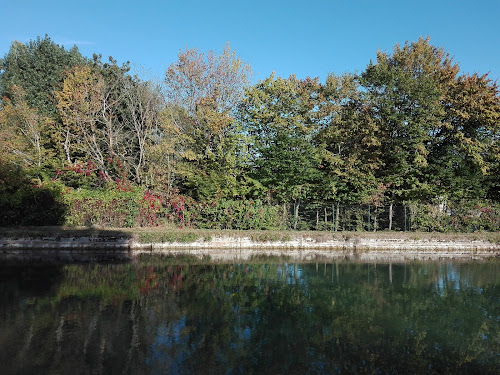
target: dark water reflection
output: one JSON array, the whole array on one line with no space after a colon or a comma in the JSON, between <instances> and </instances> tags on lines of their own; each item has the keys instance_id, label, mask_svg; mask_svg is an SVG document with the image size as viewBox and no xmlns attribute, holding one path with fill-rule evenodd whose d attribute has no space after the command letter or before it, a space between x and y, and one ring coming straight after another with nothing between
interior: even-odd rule
<instances>
[{"instance_id":1,"label":"dark water reflection","mask_svg":"<svg viewBox=\"0 0 500 375\"><path fill-rule=\"evenodd\" d=\"M341 263L297 264L277 260L244 264L195 264L192 259L146 257L130 263L112 264L32 266L12 265L0 267L0 373L65 373L241 374L344 374L357 373L378 374L417 373L497 373L500 363L500 262L377 264Z\"/></svg>"}]
</instances>

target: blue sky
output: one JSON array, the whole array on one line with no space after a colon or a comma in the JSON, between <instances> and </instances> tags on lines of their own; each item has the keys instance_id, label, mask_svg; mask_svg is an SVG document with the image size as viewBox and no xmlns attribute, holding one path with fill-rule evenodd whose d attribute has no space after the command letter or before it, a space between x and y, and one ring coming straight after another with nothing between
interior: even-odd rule
<instances>
[{"instance_id":1,"label":"blue sky","mask_svg":"<svg viewBox=\"0 0 500 375\"><path fill-rule=\"evenodd\" d=\"M444 47L466 73L490 73L491 78L500 79L500 0L486 0L466 1L458 0L388 1L378 0L324 1L267 0L230 1L204 0L162 1L74 0L0 0L2 12L2 30L0 34L0 56L6 55L13 40L25 42L47 34L57 43L70 47L75 43L84 56L91 56L93 52L100 53L105 57L112 56L121 63L128 60L154 76L161 77L168 66L175 61L179 50L187 47L196 47L201 51L213 50L219 53L227 42L238 55L253 66L255 80L265 78L274 71L283 78L295 73L300 78L319 76L322 81L328 73L362 72L371 59L375 59L377 49L390 52L395 43L417 40L421 36L429 36L433 45Z\"/></svg>"}]
</instances>

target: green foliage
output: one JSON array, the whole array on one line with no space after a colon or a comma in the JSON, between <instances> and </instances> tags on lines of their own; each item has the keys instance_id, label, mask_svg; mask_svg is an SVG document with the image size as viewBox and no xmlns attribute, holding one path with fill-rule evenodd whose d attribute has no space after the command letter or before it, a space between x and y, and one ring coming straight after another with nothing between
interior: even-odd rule
<instances>
[{"instance_id":1,"label":"green foliage","mask_svg":"<svg viewBox=\"0 0 500 375\"><path fill-rule=\"evenodd\" d=\"M459 70L458 66L452 65L451 60L444 51L429 44L429 40L420 38L417 42L407 43L402 47L395 45L392 57L378 51L376 64L370 63L361 76L361 83L367 91L367 95L375 114L374 118L381 132L380 142L383 151L382 158L384 166L377 174L382 183L388 183L394 200L410 200L427 199L433 196L433 192L425 178L425 170L428 165L429 146L431 142L433 133L440 131L445 110L441 102L446 83L453 79Z\"/></svg>"},{"instance_id":2,"label":"green foliage","mask_svg":"<svg viewBox=\"0 0 500 375\"><path fill-rule=\"evenodd\" d=\"M15 41L11 45L10 50L2 60L0 79L0 97L6 96L11 98L13 85L21 87L27 92L27 100L30 107L37 108L43 116L56 117L56 109L52 94L57 85L62 82L64 71L76 65L82 65L86 63L86 59L82 57L76 46L71 49L67 50L53 42L46 34L45 37L32 40L25 44Z\"/></svg>"},{"instance_id":3,"label":"green foliage","mask_svg":"<svg viewBox=\"0 0 500 375\"><path fill-rule=\"evenodd\" d=\"M68 50L56 44L47 35L43 38L38 38L25 44L14 40L9 51L1 60L0 71L0 96L7 103L11 102L16 110L18 121L11 124L13 128L13 133L23 133L26 142L30 144L31 151L21 153L19 147L14 147L18 157L23 154L25 161L36 165L38 177L45 178L54 170L56 165L60 166L64 157L60 143L61 137L60 131L61 121L56 106L54 93L63 81L65 71L76 65L85 65L88 61L83 58L76 47ZM19 92L23 93L21 101L20 99Z\"/></svg>"},{"instance_id":4,"label":"green foliage","mask_svg":"<svg viewBox=\"0 0 500 375\"><path fill-rule=\"evenodd\" d=\"M382 166L381 156L383 152L381 146L381 133L379 127L374 119L372 110L361 94L359 84L354 76L346 74L338 77L332 74L327 77L326 83L322 89L322 103L321 110L324 114L323 124L317 136L317 142L322 145L322 158L321 171L324 176L322 180L320 200L330 199L335 202L343 204L356 204L364 201L376 191L377 180L375 175Z\"/></svg>"},{"instance_id":5,"label":"green foliage","mask_svg":"<svg viewBox=\"0 0 500 375\"><path fill-rule=\"evenodd\" d=\"M67 188L63 193L64 199L68 207L68 213L65 224L71 226L88 226L131 227L135 225L137 214L137 207L140 196L140 191L120 191L115 189L97 190L75 189Z\"/></svg>"},{"instance_id":6,"label":"green foliage","mask_svg":"<svg viewBox=\"0 0 500 375\"><path fill-rule=\"evenodd\" d=\"M240 229L244 230L257 229L280 229L284 227L281 207L265 204L259 200L232 200L220 199L211 203L200 203L192 202L188 206L185 214L187 218L185 223L198 228L215 229Z\"/></svg>"},{"instance_id":7,"label":"green foliage","mask_svg":"<svg viewBox=\"0 0 500 375\"><path fill-rule=\"evenodd\" d=\"M414 203L409 205L411 216L411 228L416 231L431 232L442 232L446 231L446 227L444 224L446 213L441 212L438 205L420 204Z\"/></svg>"},{"instance_id":8,"label":"green foliage","mask_svg":"<svg viewBox=\"0 0 500 375\"><path fill-rule=\"evenodd\" d=\"M461 230L498 230L498 205L500 197L500 100L498 84L485 75L458 75L460 70L444 49L432 46L428 38L395 46L391 54L380 52L361 74L329 75L324 84L315 79L269 77L248 88L251 69L227 45L220 55L188 49L179 53L178 60L167 69L163 88L130 73L130 62L120 65L111 56L107 63L97 54L90 60L83 58L76 48L66 51L47 36L25 44L14 42L0 65L0 138L0 193L2 223L65 223L72 225L127 226L171 226L219 229L259 229L290 228L308 230L375 230L390 227L386 206L411 206L413 229L438 231ZM394 228L405 229L407 223L395 218ZM447 205L447 212L440 209L436 202Z\"/></svg>"},{"instance_id":9,"label":"green foliage","mask_svg":"<svg viewBox=\"0 0 500 375\"><path fill-rule=\"evenodd\" d=\"M220 199L211 203L199 203L191 199L186 199L179 195L171 195L166 197L138 187L124 189L110 183L106 188L98 189L76 189L68 187L61 187L61 194L67 207L67 213L64 224L71 226L133 227L138 226L154 226L172 224L182 227L186 226L199 228L222 229L276 229L284 227L280 207L268 205L259 200L230 200ZM169 234L162 234L159 240L167 242L171 242L176 239L169 239Z\"/></svg>"},{"instance_id":10,"label":"green foliage","mask_svg":"<svg viewBox=\"0 0 500 375\"><path fill-rule=\"evenodd\" d=\"M252 232L251 237L252 241L259 242L268 242L287 241L291 240L291 237L289 233L281 231L279 232L266 231L262 232Z\"/></svg>"},{"instance_id":11,"label":"green foliage","mask_svg":"<svg viewBox=\"0 0 500 375\"><path fill-rule=\"evenodd\" d=\"M429 156L431 181L440 187L441 194L455 201L459 200L492 199L499 201L499 195L500 127L500 99L498 85L485 75L461 75L448 86L444 96L447 103L445 118L442 126L433 139L431 152Z\"/></svg>"},{"instance_id":12,"label":"green foliage","mask_svg":"<svg viewBox=\"0 0 500 375\"><path fill-rule=\"evenodd\" d=\"M139 187L132 187L125 189L120 185L109 184L106 188L97 190L78 189L66 188L63 192L64 200L68 208L65 224L71 226L84 226L123 227L150 226L157 226L166 223L167 211L163 206L161 197Z\"/></svg>"},{"instance_id":13,"label":"green foliage","mask_svg":"<svg viewBox=\"0 0 500 375\"><path fill-rule=\"evenodd\" d=\"M450 202L446 207L433 204L424 204L414 203L410 204L411 216L411 229L417 231L440 232L466 232L487 231L496 232L500 231L500 206L494 203L485 201L478 203L474 203L469 201Z\"/></svg>"},{"instance_id":14,"label":"green foliage","mask_svg":"<svg viewBox=\"0 0 500 375\"><path fill-rule=\"evenodd\" d=\"M19 226L42 225L58 225L63 224L66 213L66 208L61 196L61 186L50 183L38 183L28 180L22 169L10 163L3 163L0 157L0 226Z\"/></svg>"},{"instance_id":15,"label":"green foliage","mask_svg":"<svg viewBox=\"0 0 500 375\"><path fill-rule=\"evenodd\" d=\"M234 113L251 71L250 66L238 58L227 45L221 54L217 55L211 51L206 55L193 48L179 52L178 60L168 68L165 78L166 93L170 102L166 109L167 117L162 129L166 136L172 134L175 138L172 146L177 152L172 154L172 159L176 158L177 167L175 172L180 178L179 188L182 193L186 193L196 199L210 201L220 197L229 199L242 196L243 167L246 157L245 153L246 141L241 128L234 118Z\"/></svg>"},{"instance_id":16,"label":"green foliage","mask_svg":"<svg viewBox=\"0 0 500 375\"><path fill-rule=\"evenodd\" d=\"M294 75L286 79L279 77L275 78L273 74L246 91L245 99L242 104L240 116L246 131L251 137L251 163L254 167L253 177L261 182L278 203L297 201L309 197L319 178L318 167L320 163L319 152L313 143L317 127L315 115L319 85L317 79L298 80Z\"/></svg>"}]
</instances>

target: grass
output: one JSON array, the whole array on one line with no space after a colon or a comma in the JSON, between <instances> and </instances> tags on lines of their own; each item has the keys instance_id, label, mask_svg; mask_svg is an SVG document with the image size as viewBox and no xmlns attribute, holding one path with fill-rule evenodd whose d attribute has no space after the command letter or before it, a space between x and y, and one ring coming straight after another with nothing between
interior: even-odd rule
<instances>
[{"instance_id":1,"label":"grass","mask_svg":"<svg viewBox=\"0 0 500 375\"><path fill-rule=\"evenodd\" d=\"M484 241L500 244L500 233L494 232L454 233L422 232L400 232L392 231L370 232L349 232L309 231L297 231L217 230L195 229L187 228L181 229L169 227L137 228L55 227L2 227L0 231L0 238L18 239L23 238L44 238L48 237L57 239L71 237L82 237L86 236L97 237L117 237L134 238L144 243L158 242L173 243L171 242L186 243L197 241L209 241L215 237L249 238L256 242L268 242L310 239L316 242L321 242L335 240L357 240L361 239L394 240L405 240L464 241Z\"/></svg>"},{"instance_id":2,"label":"grass","mask_svg":"<svg viewBox=\"0 0 500 375\"><path fill-rule=\"evenodd\" d=\"M77 227L46 226L40 227L0 227L0 238L2 237L11 239L30 238L39 238L52 237L57 239L71 237L128 237L133 236L122 229L114 228Z\"/></svg>"}]
</instances>

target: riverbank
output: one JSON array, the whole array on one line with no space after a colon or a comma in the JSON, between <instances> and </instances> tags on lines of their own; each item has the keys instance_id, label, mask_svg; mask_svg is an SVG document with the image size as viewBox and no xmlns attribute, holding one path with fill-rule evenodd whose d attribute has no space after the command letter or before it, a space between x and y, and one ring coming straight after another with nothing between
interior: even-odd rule
<instances>
[{"instance_id":1,"label":"riverbank","mask_svg":"<svg viewBox=\"0 0 500 375\"><path fill-rule=\"evenodd\" d=\"M452 233L386 232L312 232L284 231L239 231L150 228L118 229L48 227L31 227L29 228L0 228L0 256L7 258L22 256L40 260L46 257L68 258L79 257L83 260L104 259L127 259L143 254L165 254L172 255L187 254L199 257L209 257L214 260L245 260L261 256L284 256L303 261L318 259L356 258L361 260L384 259L421 259L452 258L483 259L500 257L500 233Z\"/></svg>"}]
</instances>

